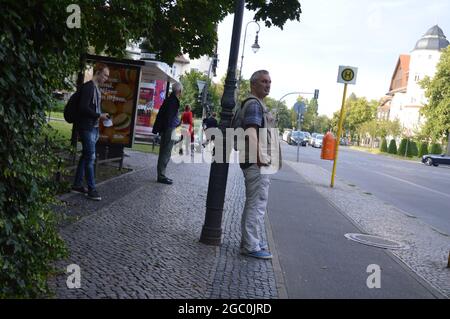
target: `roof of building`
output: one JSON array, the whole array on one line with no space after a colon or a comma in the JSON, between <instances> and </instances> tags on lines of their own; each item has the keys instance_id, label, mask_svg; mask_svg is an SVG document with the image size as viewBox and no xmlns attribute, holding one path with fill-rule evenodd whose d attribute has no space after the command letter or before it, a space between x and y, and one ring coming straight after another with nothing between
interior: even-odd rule
<instances>
[{"instance_id":1,"label":"roof of building","mask_svg":"<svg viewBox=\"0 0 450 319\"><path fill-rule=\"evenodd\" d=\"M428 30L422 37L422 38L418 40L415 46L414 50L441 50L445 48L449 45L449 42L444 34L442 29L437 25L435 25Z\"/></svg>"},{"instance_id":2,"label":"roof of building","mask_svg":"<svg viewBox=\"0 0 450 319\"><path fill-rule=\"evenodd\" d=\"M388 94L391 95L396 92L406 91L406 88L408 83L409 73L410 55L403 54L399 56L399 58L396 67L392 76Z\"/></svg>"}]
</instances>

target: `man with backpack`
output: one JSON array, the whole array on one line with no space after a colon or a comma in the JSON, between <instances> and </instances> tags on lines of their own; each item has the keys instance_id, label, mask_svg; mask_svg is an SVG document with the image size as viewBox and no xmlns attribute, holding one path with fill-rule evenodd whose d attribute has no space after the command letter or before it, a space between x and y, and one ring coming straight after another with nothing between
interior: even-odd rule
<instances>
[{"instance_id":1,"label":"man with backpack","mask_svg":"<svg viewBox=\"0 0 450 319\"><path fill-rule=\"evenodd\" d=\"M96 189L94 173L94 164L96 156L96 143L99 137L99 120L105 120L109 118L109 113L101 113L101 93L98 86L104 83L109 78L109 70L106 64L99 63L94 66L94 74L92 80L84 83L78 92L79 96L76 105L76 115L74 119L74 129L79 135L82 145L82 154L79 160L74 181L72 188L72 192L86 194L89 199L100 201L101 198ZM82 185L84 177L86 177L87 189Z\"/></svg>"},{"instance_id":2,"label":"man with backpack","mask_svg":"<svg viewBox=\"0 0 450 319\"><path fill-rule=\"evenodd\" d=\"M240 124L248 137L249 141L249 147L245 148L244 160L239 163L244 175L246 192L246 200L241 223L242 234L241 241L241 253L248 256L261 259L271 259L272 255L268 249L267 243L263 242L262 237L262 233L265 229L264 224L264 216L267 208L269 187L270 181L269 176L265 169L271 166L276 166L276 171L281 165L281 157L279 141L276 133L275 120L262 100L270 93L271 79L267 70L260 70L253 73L250 79L251 93L248 99L245 100L241 106L240 115L241 119ZM252 156L248 154L252 149L256 151L256 156ZM251 160L256 157L256 161Z\"/></svg>"}]
</instances>

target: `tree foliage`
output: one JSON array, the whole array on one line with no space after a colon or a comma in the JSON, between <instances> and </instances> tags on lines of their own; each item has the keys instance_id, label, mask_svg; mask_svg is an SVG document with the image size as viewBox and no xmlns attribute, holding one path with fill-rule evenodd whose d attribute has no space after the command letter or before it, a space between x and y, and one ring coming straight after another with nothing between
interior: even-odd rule
<instances>
[{"instance_id":1,"label":"tree foliage","mask_svg":"<svg viewBox=\"0 0 450 319\"><path fill-rule=\"evenodd\" d=\"M183 93L181 97L180 102L182 109L181 111L184 111L184 105L190 105L193 113L195 117L199 118L203 117L202 116L203 109L201 101L199 101L200 93L198 89L197 80L207 81L208 85L208 95L205 99L205 103L208 105L211 112L217 111L218 107L220 103L220 95L219 91L216 86L211 80L206 78L208 76L195 70L191 70L189 73L185 73L180 77L180 81L183 86Z\"/></svg>"},{"instance_id":2,"label":"tree foliage","mask_svg":"<svg viewBox=\"0 0 450 319\"><path fill-rule=\"evenodd\" d=\"M430 154L440 154L442 153L442 149L441 145L437 143L433 143L431 146L430 150Z\"/></svg>"},{"instance_id":3,"label":"tree foliage","mask_svg":"<svg viewBox=\"0 0 450 319\"><path fill-rule=\"evenodd\" d=\"M317 123L318 113L318 105L317 100L313 99L305 101L306 105L306 111L304 114L304 120L302 124L302 130L305 131L311 132L315 132L315 124Z\"/></svg>"},{"instance_id":4,"label":"tree foliage","mask_svg":"<svg viewBox=\"0 0 450 319\"><path fill-rule=\"evenodd\" d=\"M442 51L439 63L437 65L436 72L433 78L425 77L421 82L422 87L425 89L425 95L428 99L428 103L421 109L421 113L426 117L426 122L424 125L423 129L426 135L430 137L434 141L440 141L445 135L448 140L448 135L450 131L450 47L448 47Z\"/></svg>"},{"instance_id":5,"label":"tree foliage","mask_svg":"<svg viewBox=\"0 0 450 319\"><path fill-rule=\"evenodd\" d=\"M419 153L416 142L414 141L410 141L409 145L408 143L407 156L410 157L414 157L418 156Z\"/></svg>"},{"instance_id":6,"label":"tree foliage","mask_svg":"<svg viewBox=\"0 0 450 319\"><path fill-rule=\"evenodd\" d=\"M393 154L397 154L397 150L396 141L393 139L392 139L389 144L388 151L388 153Z\"/></svg>"},{"instance_id":7,"label":"tree foliage","mask_svg":"<svg viewBox=\"0 0 450 319\"><path fill-rule=\"evenodd\" d=\"M426 142L422 142L420 146L418 156L421 157L424 155L428 154L428 143Z\"/></svg>"},{"instance_id":8,"label":"tree foliage","mask_svg":"<svg viewBox=\"0 0 450 319\"><path fill-rule=\"evenodd\" d=\"M388 151L387 142L386 138L383 138L382 141L380 149L381 152L387 153Z\"/></svg>"},{"instance_id":9,"label":"tree foliage","mask_svg":"<svg viewBox=\"0 0 450 319\"><path fill-rule=\"evenodd\" d=\"M171 64L176 56L182 53L188 53L191 58L198 58L203 55L211 55L217 42L216 25L228 15L234 12L234 1L224 0L209 1L205 0L159 1L141 1L149 4L153 13L153 20L147 24L142 24L142 30L146 29L142 36L146 38L144 49L158 53L158 58ZM300 20L301 8L300 3L294 0L272 1L248 0L245 8L255 12L254 21L264 21L267 27L275 26L282 29L287 20Z\"/></svg>"},{"instance_id":10,"label":"tree foliage","mask_svg":"<svg viewBox=\"0 0 450 319\"><path fill-rule=\"evenodd\" d=\"M406 151L407 143L409 143L408 139L404 138L403 138L400 143L400 145L398 149L398 155L403 156L407 155L406 154Z\"/></svg>"},{"instance_id":11,"label":"tree foliage","mask_svg":"<svg viewBox=\"0 0 450 319\"><path fill-rule=\"evenodd\" d=\"M343 126L343 135L349 136L353 138L358 137L358 130L363 123L369 122L375 119L376 111L378 102L374 100L369 101L364 97L357 97L353 92L347 99L345 103ZM336 111L333 115L331 122L333 132L337 133L340 113L340 111Z\"/></svg>"},{"instance_id":12,"label":"tree foliage","mask_svg":"<svg viewBox=\"0 0 450 319\"><path fill-rule=\"evenodd\" d=\"M279 131L283 131L288 128L291 128L290 111L284 102L282 102L278 108L277 116L278 118L278 128L281 130Z\"/></svg>"}]
</instances>

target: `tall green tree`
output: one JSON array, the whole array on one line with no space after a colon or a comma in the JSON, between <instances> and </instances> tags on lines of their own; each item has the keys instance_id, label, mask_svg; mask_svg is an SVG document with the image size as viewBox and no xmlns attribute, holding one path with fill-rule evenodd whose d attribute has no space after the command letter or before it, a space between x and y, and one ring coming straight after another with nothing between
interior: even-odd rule
<instances>
[{"instance_id":1,"label":"tall green tree","mask_svg":"<svg viewBox=\"0 0 450 319\"><path fill-rule=\"evenodd\" d=\"M306 111L304 115L304 120L302 124L302 129L303 131L314 132L314 125L317 120L318 114L318 105L317 100L313 99L309 100L306 100L306 104L307 106Z\"/></svg>"},{"instance_id":2,"label":"tall green tree","mask_svg":"<svg viewBox=\"0 0 450 319\"><path fill-rule=\"evenodd\" d=\"M422 87L425 89L425 95L428 99L428 103L421 109L421 113L426 117L426 122L423 128L424 132L434 141L440 141L443 137L448 141L447 154L450 154L450 141L449 137L450 133L450 47L448 47L442 51L439 63L437 65L436 72L433 78L425 77L421 82Z\"/></svg>"},{"instance_id":3,"label":"tall green tree","mask_svg":"<svg viewBox=\"0 0 450 319\"><path fill-rule=\"evenodd\" d=\"M215 85L211 80L212 79L207 79L207 75L204 74L195 70L191 70L189 73L185 73L180 77L180 81L183 86L183 93L180 100L180 103L183 110L185 105L190 105L193 113L196 118L202 118L203 108L202 103L199 99L200 93L198 89L197 80L201 80L208 83L208 92L210 99L209 103L208 103L211 107L211 111L215 111L220 103L220 97L219 92ZM206 96L205 98L205 102L209 102Z\"/></svg>"},{"instance_id":4,"label":"tall green tree","mask_svg":"<svg viewBox=\"0 0 450 319\"><path fill-rule=\"evenodd\" d=\"M359 138L358 132L358 128L364 123L369 122L375 118L378 102L374 100L369 101L364 97L357 97L353 92L346 100L345 104L343 126L343 135L348 135L352 138ZM334 113L331 121L331 125L334 133L336 134L338 127L340 112L340 110Z\"/></svg>"},{"instance_id":5,"label":"tall green tree","mask_svg":"<svg viewBox=\"0 0 450 319\"><path fill-rule=\"evenodd\" d=\"M277 112L278 122L278 128L281 130L279 131L283 131L288 128L291 128L291 125L290 112L284 102L282 102L278 108L278 114Z\"/></svg>"},{"instance_id":6,"label":"tall green tree","mask_svg":"<svg viewBox=\"0 0 450 319\"><path fill-rule=\"evenodd\" d=\"M330 119L325 115L320 115L321 116L318 116L315 125L314 123L315 130L316 132L325 133L330 130L331 130Z\"/></svg>"}]
</instances>

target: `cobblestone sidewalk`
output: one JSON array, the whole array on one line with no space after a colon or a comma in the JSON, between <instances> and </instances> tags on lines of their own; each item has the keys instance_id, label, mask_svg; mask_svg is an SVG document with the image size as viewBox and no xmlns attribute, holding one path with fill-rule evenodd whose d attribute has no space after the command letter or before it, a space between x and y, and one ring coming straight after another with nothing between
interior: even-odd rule
<instances>
[{"instance_id":1,"label":"cobblestone sidewalk","mask_svg":"<svg viewBox=\"0 0 450 319\"><path fill-rule=\"evenodd\" d=\"M61 273L50 280L49 284L56 293L56 298L190 298L194 299L211 298L274 298L278 296L272 262L253 259L239 255L240 229L240 218L245 197L242 173L237 165L230 165L223 219L223 238L221 247L208 246L198 242L204 220L206 198L210 166L206 164L179 164L169 163L168 175L175 180L173 185L158 184L155 180L157 155L129 151L124 166L134 168L133 172L103 183L97 186L103 198L101 202L88 201L81 195L66 195L62 197L66 203L65 214L72 217L74 221L64 226L60 231L70 250L70 258L55 263ZM81 272L81 288L68 289L66 282L70 273L65 273L69 264L79 265Z\"/></svg>"}]
</instances>

